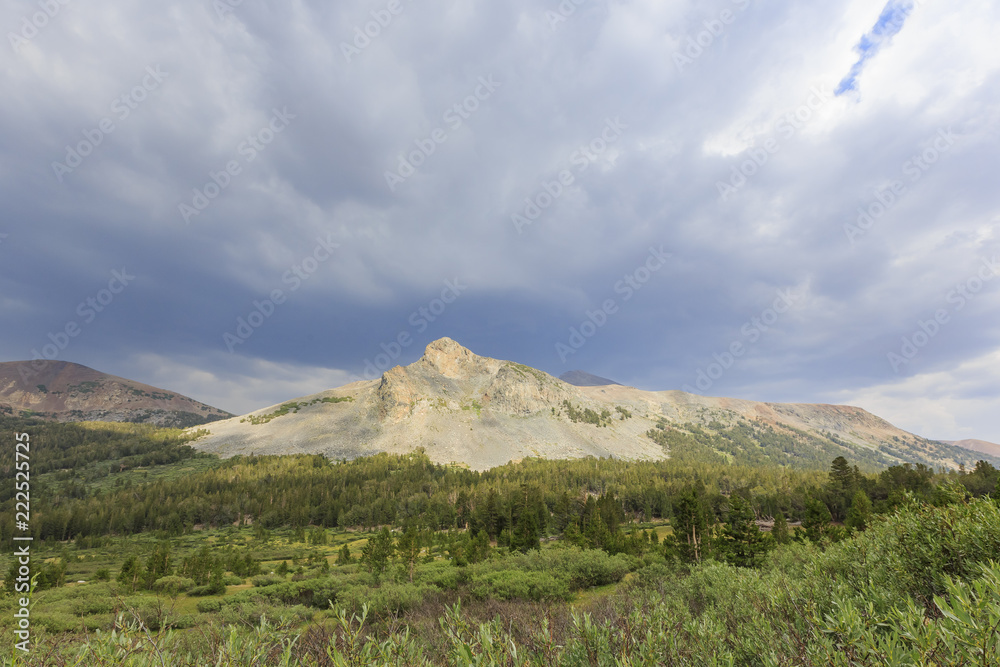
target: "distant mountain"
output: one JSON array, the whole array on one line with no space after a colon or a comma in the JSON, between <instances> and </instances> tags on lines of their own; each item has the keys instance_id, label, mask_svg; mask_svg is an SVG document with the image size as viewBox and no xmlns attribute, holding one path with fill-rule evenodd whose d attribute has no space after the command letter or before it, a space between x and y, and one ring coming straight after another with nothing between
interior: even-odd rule
<instances>
[{"instance_id":1,"label":"distant mountain","mask_svg":"<svg viewBox=\"0 0 1000 667\"><path fill-rule=\"evenodd\" d=\"M566 372L559 376L559 379L569 384L580 387L619 385L617 382L579 370L575 370Z\"/></svg>"},{"instance_id":2,"label":"distant mountain","mask_svg":"<svg viewBox=\"0 0 1000 667\"><path fill-rule=\"evenodd\" d=\"M958 441L942 441L949 444L973 451L983 453L995 457L1000 457L1000 445L981 440L973 439L966 439Z\"/></svg>"},{"instance_id":3,"label":"distant mountain","mask_svg":"<svg viewBox=\"0 0 1000 667\"><path fill-rule=\"evenodd\" d=\"M357 382L206 426L210 434L193 443L194 447L221 455L315 453L340 460L383 452L406 453L422 447L433 461L485 469L527 457L558 459L590 456L629 459L660 459L669 456L692 456L720 461L825 468L840 454L868 469L906 462L939 466L973 465L977 456L970 451L910 434L861 409L847 406L763 403L734 399L704 397L677 391L650 392L615 384L580 388L519 363L478 356L447 337L428 344L423 357L406 367L393 367L376 380Z\"/></svg>"},{"instance_id":4,"label":"distant mountain","mask_svg":"<svg viewBox=\"0 0 1000 667\"><path fill-rule=\"evenodd\" d=\"M38 417L59 421L107 421L147 423L171 427L190 427L233 416L228 413L179 394L97 371L88 367L66 361L49 361L44 364L26 362L0 362L0 413L18 415L27 411Z\"/></svg>"}]
</instances>

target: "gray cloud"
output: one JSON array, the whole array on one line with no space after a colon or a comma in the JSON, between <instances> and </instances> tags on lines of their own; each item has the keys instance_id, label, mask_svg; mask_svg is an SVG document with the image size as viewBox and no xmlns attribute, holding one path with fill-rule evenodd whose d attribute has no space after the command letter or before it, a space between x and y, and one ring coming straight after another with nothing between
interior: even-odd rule
<instances>
[{"instance_id":1,"label":"gray cloud","mask_svg":"<svg viewBox=\"0 0 1000 667\"><path fill-rule=\"evenodd\" d=\"M997 351L997 283L989 283L959 312L947 295L1000 248L997 174L998 69L989 54L1000 14L920 4L887 49L857 72L865 98L831 94L857 58L856 43L879 19L870 8L719 1L708 4L586 1L564 18L555 2L427 6L407 2L387 21L387 3L241 2L219 17L212 3L185 0L150 6L128 1L108 8L69 3L18 50L0 52L0 188L5 206L0 247L0 308L5 318L0 353L6 360L30 357L124 266L137 277L59 356L114 373L161 384L234 411L246 411L354 377L403 331L414 337L395 362L413 361L428 341L447 334L483 354L516 359L556 374L576 367L652 390L688 385L736 340L748 346L707 392L773 400L858 402L909 428L937 436L1000 438L984 397L997 394L997 376L974 365ZM950 322L896 374L886 357L940 308L949 308ZM620 308L563 364L555 347L610 297ZM803 300L752 342L740 330L789 287L801 291ZM672 256L627 303L614 286L662 244ZM223 338L278 288L286 298L231 354ZM408 318L457 277L469 288L421 331ZM908 413L900 396L919 396L932 377L961 423L936 410ZM385 175L439 130L445 133L412 174L391 190ZM68 174L52 168L91 139L106 118L115 126ZM312 256L320 238L339 245L296 287L288 272ZM23 1L0 9L0 25L16 35L38 6ZM859 235L847 230L895 183L906 187ZM510 218L548 191L551 201L520 234ZM188 223L178 208L212 192L220 190ZM615 142L596 143L610 118L624 125ZM939 131L952 132L954 143L928 161ZM267 130L276 111L293 115L280 133ZM468 106L483 78L500 84ZM573 178L553 197L552 185L565 171ZM147 67L167 73L153 87ZM723 202L719 183L735 187Z\"/></svg>"}]
</instances>

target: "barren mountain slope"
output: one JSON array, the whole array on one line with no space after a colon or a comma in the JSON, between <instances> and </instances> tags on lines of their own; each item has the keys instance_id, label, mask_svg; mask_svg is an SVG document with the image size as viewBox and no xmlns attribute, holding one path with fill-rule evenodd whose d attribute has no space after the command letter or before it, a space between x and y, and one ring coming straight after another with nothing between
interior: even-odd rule
<instances>
[{"instance_id":1,"label":"barren mountain slope","mask_svg":"<svg viewBox=\"0 0 1000 667\"><path fill-rule=\"evenodd\" d=\"M943 441L953 445L958 446L962 448L996 457L1000 457L1000 444L998 444L976 439L967 439L958 441Z\"/></svg>"},{"instance_id":2,"label":"barren mountain slope","mask_svg":"<svg viewBox=\"0 0 1000 667\"><path fill-rule=\"evenodd\" d=\"M699 396L677 391L648 392L621 385L576 387L535 369L517 363L478 356L449 338L429 343L423 357L408 366L391 368L379 380L361 381L209 425L210 434L195 443L196 447L222 455L312 453L347 459L379 452L405 453L421 446L436 463L457 463L481 470L525 457L568 458L591 456L642 459L661 459L670 453L646 434L666 429L687 435L698 431L715 436L718 451L728 460L757 445L728 440L736 429L759 436L772 453L775 441L789 453L778 464L793 464L807 456L827 462L839 454L861 453L872 464L918 461L953 466L959 449L914 436L861 409L843 406L778 404Z\"/></svg>"},{"instance_id":3,"label":"barren mountain slope","mask_svg":"<svg viewBox=\"0 0 1000 667\"><path fill-rule=\"evenodd\" d=\"M85 366L63 361L31 362L0 362L0 411L13 414L29 411L41 417L61 421L111 421L149 423L165 426L186 427L230 417L228 413L176 393L100 372Z\"/></svg>"}]
</instances>

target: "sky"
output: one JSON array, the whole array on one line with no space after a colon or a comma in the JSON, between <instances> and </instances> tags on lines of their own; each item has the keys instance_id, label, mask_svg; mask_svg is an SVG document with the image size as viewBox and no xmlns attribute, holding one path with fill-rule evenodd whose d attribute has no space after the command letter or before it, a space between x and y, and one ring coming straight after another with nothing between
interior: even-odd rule
<instances>
[{"instance_id":1,"label":"sky","mask_svg":"<svg viewBox=\"0 0 1000 667\"><path fill-rule=\"evenodd\" d=\"M72 0L10 0L0 7L0 318L0 360L61 359L178 392L238 414L354 381L418 359L427 343L447 335L479 354L522 362L556 375L578 368L647 390L677 389L757 400L857 404L914 433L940 439L979 438L999 443L1000 351L1000 64L994 44L1000 25L998 3L871 2L515 0L506 3L366 1L128 0L97 6Z\"/></svg>"}]
</instances>

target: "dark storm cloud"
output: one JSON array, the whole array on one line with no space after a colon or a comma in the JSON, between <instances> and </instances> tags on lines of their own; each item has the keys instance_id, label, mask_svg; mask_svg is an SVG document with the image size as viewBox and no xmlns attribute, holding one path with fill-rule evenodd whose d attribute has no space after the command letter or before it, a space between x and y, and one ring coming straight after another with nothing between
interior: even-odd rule
<instances>
[{"instance_id":1,"label":"dark storm cloud","mask_svg":"<svg viewBox=\"0 0 1000 667\"><path fill-rule=\"evenodd\" d=\"M74 320L83 328L58 357L171 388L238 413L362 377L369 362L409 363L435 338L450 335L480 354L515 359L557 374L576 367L649 389L690 387L711 372L707 393L776 400L860 402L902 425L943 436L1000 438L981 400L997 389L996 375L977 368L996 351L998 282L987 282L961 310L948 295L997 250L997 69L988 55L998 17L960 8L889 5L878 16L868 7L773 5L746 0L691 3L533 2L427 6L409 2L183 2L105 6L68 3L37 27L35 3L12 3L0 13L9 48L0 55L0 188L5 206L0 239L0 303L5 319L0 351L5 359L29 358ZM124 268L136 278L89 322L77 310ZM889 360L942 307L951 318L898 369ZM912 419L905 406L931 379L946 408ZM670 258L648 276L639 270L660 246ZM859 80L866 82L864 101L833 94ZM767 312L788 289L799 297L786 312ZM449 281L467 287L436 311ZM626 300L627 277L642 284ZM892 48L870 57L891 36ZM734 342L743 352L727 361Z\"/></svg>"}]
</instances>

